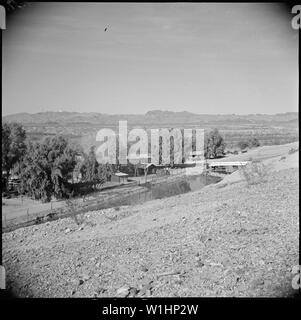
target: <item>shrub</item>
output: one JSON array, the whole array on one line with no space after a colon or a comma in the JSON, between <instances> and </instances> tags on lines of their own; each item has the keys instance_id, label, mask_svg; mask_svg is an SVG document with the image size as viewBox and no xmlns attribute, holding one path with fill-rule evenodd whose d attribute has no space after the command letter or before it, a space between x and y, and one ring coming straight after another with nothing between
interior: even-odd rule
<instances>
[{"instance_id":1,"label":"shrub","mask_svg":"<svg viewBox=\"0 0 301 320\"><path fill-rule=\"evenodd\" d=\"M237 145L241 150L244 150L248 148L252 148L259 147L260 145L260 143L258 139L256 138L249 138L251 139L239 141Z\"/></svg>"},{"instance_id":2,"label":"shrub","mask_svg":"<svg viewBox=\"0 0 301 320\"><path fill-rule=\"evenodd\" d=\"M73 199L67 199L66 202L67 210L70 215L71 219L78 225L82 225L85 221L86 220L85 213L77 213L77 209L79 208L79 202Z\"/></svg>"},{"instance_id":3,"label":"shrub","mask_svg":"<svg viewBox=\"0 0 301 320\"><path fill-rule=\"evenodd\" d=\"M237 146L242 150L246 149L246 147L247 149L249 145L247 141L239 141Z\"/></svg>"},{"instance_id":4,"label":"shrub","mask_svg":"<svg viewBox=\"0 0 301 320\"><path fill-rule=\"evenodd\" d=\"M288 153L289 155L294 153L298 151L299 149L298 148L294 149L296 148L291 148Z\"/></svg>"},{"instance_id":5,"label":"shrub","mask_svg":"<svg viewBox=\"0 0 301 320\"><path fill-rule=\"evenodd\" d=\"M259 147L260 145L260 143L258 139L256 138L252 138L248 140L248 146L251 148L255 147Z\"/></svg>"},{"instance_id":6,"label":"shrub","mask_svg":"<svg viewBox=\"0 0 301 320\"><path fill-rule=\"evenodd\" d=\"M251 163L247 165L240 168L239 172L241 176L247 183L247 185L252 185L264 182L266 182L270 170L268 166L264 164L260 161L252 161Z\"/></svg>"},{"instance_id":7,"label":"shrub","mask_svg":"<svg viewBox=\"0 0 301 320\"><path fill-rule=\"evenodd\" d=\"M223 157L224 156L224 152L226 145L223 138L217 129L215 129L209 133L205 138L205 155L206 159Z\"/></svg>"}]
</instances>

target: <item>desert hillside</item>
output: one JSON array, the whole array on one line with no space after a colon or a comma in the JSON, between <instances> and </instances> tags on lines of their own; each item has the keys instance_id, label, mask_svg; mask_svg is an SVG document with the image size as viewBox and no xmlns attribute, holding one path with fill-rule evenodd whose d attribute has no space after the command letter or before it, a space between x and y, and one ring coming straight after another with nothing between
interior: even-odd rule
<instances>
[{"instance_id":1,"label":"desert hillside","mask_svg":"<svg viewBox=\"0 0 301 320\"><path fill-rule=\"evenodd\" d=\"M23 228L3 234L3 262L7 273L8 287L19 297L66 297L149 296L153 297L168 296L268 296L272 297L289 296L294 293L291 286L293 266L299 264L299 193L298 170L295 159L276 159L280 163L286 160L278 169L270 172L267 181L254 185L248 186L244 180L233 184L226 184L221 188L218 184L208 186L198 191L164 199L150 201L140 205L109 209L87 213L84 224L79 228L70 217L40 225Z\"/></svg>"}]
</instances>

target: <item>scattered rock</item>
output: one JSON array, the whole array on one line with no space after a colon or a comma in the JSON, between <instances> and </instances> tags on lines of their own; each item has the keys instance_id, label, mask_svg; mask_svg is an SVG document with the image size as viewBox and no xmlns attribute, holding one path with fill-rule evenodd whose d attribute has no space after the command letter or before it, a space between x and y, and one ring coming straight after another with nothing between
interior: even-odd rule
<instances>
[{"instance_id":1,"label":"scattered rock","mask_svg":"<svg viewBox=\"0 0 301 320\"><path fill-rule=\"evenodd\" d=\"M205 264L200 260L198 260L197 263L197 267L203 267Z\"/></svg>"},{"instance_id":2,"label":"scattered rock","mask_svg":"<svg viewBox=\"0 0 301 320\"><path fill-rule=\"evenodd\" d=\"M108 290L104 288L101 288L97 289L94 293L94 297L98 297L99 295L103 294Z\"/></svg>"},{"instance_id":3,"label":"scattered rock","mask_svg":"<svg viewBox=\"0 0 301 320\"><path fill-rule=\"evenodd\" d=\"M134 297L138 294L139 290L137 288L133 287L131 289L130 287L129 296L130 297Z\"/></svg>"},{"instance_id":4,"label":"scattered rock","mask_svg":"<svg viewBox=\"0 0 301 320\"><path fill-rule=\"evenodd\" d=\"M82 276L82 280L87 281L91 278L88 274L85 274Z\"/></svg>"},{"instance_id":5,"label":"scattered rock","mask_svg":"<svg viewBox=\"0 0 301 320\"><path fill-rule=\"evenodd\" d=\"M255 288L260 287L264 285L264 280L260 279L256 279L252 281L252 287Z\"/></svg>"},{"instance_id":6,"label":"scattered rock","mask_svg":"<svg viewBox=\"0 0 301 320\"><path fill-rule=\"evenodd\" d=\"M129 295L130 291L130 287L126 285L122 287L117 290L117 295L121 297L127 297Z\"/></svg>"},{"instance_id":7,"label":"scattered rock","mask_svg":"<svg viewBox=\"0 0 301 320\"><path fill-rule=\"evenodd\" d=\"M65 233L70 233L71 231L70 227L69 229L68 227L65 231Z\"/></svg>"},{"instance_id":8,"label":"scattered rock","mask_svg":"<svg viewBox=\"0 0 301 320\"><path fill-rule=\"evenodd\" d=\"M141 290L139 291L139 295L144 295L149 293L146 292L148 292L149 290L150 292L153 287L153 281L150 281L148 284L141 286Z\"/></svg>"}]
</instances>

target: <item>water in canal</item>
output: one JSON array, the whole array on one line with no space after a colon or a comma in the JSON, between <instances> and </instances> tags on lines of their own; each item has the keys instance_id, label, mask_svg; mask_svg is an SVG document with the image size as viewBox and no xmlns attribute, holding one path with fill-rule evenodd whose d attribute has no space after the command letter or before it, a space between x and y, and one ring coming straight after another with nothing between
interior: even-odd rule
<instances>
[{"instance_id":1,"label":"water in canal","mask_svg":"<svg viewBox=\"0 0 301 320\"><path fill-rule=\"evenodd\" d=\"M156 199L160 199L199 190L200 189L207 185L219 182L222 178L215 176L211 176L200 175L196 176L188 176L184 178L179 179L168 182L164 182L156 184L146 183L139 191L132 194L127 194L126 196L113 199L106 201L101 208L119 207L117 206L133 205Z\"/></svg>"}]
</instances>

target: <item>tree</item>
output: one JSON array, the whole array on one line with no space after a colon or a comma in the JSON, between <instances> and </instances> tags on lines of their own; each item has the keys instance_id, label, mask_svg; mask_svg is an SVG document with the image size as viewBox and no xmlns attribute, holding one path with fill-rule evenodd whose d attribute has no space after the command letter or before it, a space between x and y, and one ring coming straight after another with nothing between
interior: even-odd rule
<instances>
[{"instance_id":1,"label":"tree","mask_svg":"<svg viewBox=\"0 0 301 320\"><path fill-rule=\"evenodd\" d=\"M19 8L20 9L24 7L25 6L25 2L24 1L16 0L7 0L4 4L4 6L8 15L14 12Z\"/></svg>"},{"instance_id":2,"label":"tree","mask_svg":"<svg viewBox=\"0 0 301 320\"><path fill-rule=\"evenodd\" d=\"M208 158L215 158L224 156L224 152L226 144L217 129L214 129L214 130L210 132L208 136L205 139L205 157Z\"/></svg>"},{"instance_id":3,"label":"tree","mask_svg":"<svg viewBox=\"0 0 301 320\"><path fill-rule=\"evenodd\" d=\"M256 138L249 138L251 139L239 141L238 144L237 144L240 149L243 150L247 148L259 147L260 145L260 143L258 139Z\"/></svg>"},{"instance_id":4,"label":"tree","mask_svg":"<svg viewBox=\"0 0 301 320\"><path fill-rule=\"evenodd\" d=\"M28 150L22 160L19 171L20 179L20 192L28 195L36 199L40 199L46 202L50 201L52 196L54 196L58 198L67 197L70 191L68 179L70 180L76 164L76 156L78 155L78 151L71 147L66 139L60 136L53 137L48 137L43 141L39 143L28 143Z\"/></svg>"},{"instance_id":5,"label":"tree","mask_svg":"<svg viewBox=\"0 0 301 320\"><path fill-rule=\"evenodd\" d=\"M7 184L11 170L21 161L21 160L25 153L26 149L26 142L25 144L26 136L26 132L20 124L16 123L3 123L2 126L2 172L4 169L6 173L5 178Z\"/></svg>"},{"instance_id":6,"label":"tree","mask_svg":"<svg viewBox=\"0 0 301 320\"><path fill-rule=\"evenodd\" d=\"M110 180L110 178L113 172L113 167L109 164L101 164L97 162L95 151L95 146L92 146L90 149L88 154L82 154L83 158L83 160L79 165L79 172L80 170L82 176L82 180L86 182L91 182L95 181L96 182L102 180L106 181Z\"/></svg>"}]
</instances>

